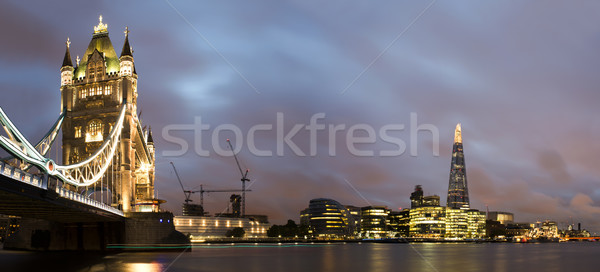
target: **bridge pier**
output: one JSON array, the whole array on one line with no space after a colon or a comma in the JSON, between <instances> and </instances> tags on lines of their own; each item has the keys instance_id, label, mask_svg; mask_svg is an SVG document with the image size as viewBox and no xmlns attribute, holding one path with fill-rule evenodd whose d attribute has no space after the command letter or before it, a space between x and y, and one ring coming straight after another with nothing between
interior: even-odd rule
<instances>
[{"instance_id":1,"label":"bridge pier","mask_svg":"<svg viewBox=\"0 0 600 272\"><path fill-rule=\"evenodd\" d=\"M119 221L95 222L59 223L41 219L21 218L19 224L20 226L16 233L7 238L4 244L4 249L40 251L102 251L111 250L107 245L147 245L170 244L189 244L189 239L175 230L173 223L173 214L168 212L150 213L131 212L133 213L126 213L126 217Z\"/></svg>"},{"instance_id":2,"label":"bridge pier","mask_svg":"<svg viewBox=\"0 0 600 272\"><path fill-rule=\"evenodd\" d=\"M125 242L123 233L125 229L125 221L113 222L91 222L69 223L60 223L39 219L21 218L18 231L7 239L4 244L5 249L27 250L40 251L60 251L64 250L81 251L105 251L107 244L115 243L119 244Z\"/></svg>"}]
</instances>

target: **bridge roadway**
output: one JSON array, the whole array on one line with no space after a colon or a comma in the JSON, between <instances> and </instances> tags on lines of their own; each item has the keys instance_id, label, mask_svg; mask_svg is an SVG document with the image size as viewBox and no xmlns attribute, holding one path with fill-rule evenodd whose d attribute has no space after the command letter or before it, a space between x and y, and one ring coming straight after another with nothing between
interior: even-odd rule
<instances>
[{"instance_id":1,"label":"bridge roadway","mask_svg":"<svg viewBox=\"0 0 600 272\"><path fill-rule=\"evenodd\" d=\"M77 193L60 188L56 188L57 181L50 177L47 182L43 177L36 176L23 172L4 163L0 162L0 214L10 215L47 220L62 223L103 222L119 221L124 219L122 212L110 206L85 197Z\"/></svg>"}]
</instances>

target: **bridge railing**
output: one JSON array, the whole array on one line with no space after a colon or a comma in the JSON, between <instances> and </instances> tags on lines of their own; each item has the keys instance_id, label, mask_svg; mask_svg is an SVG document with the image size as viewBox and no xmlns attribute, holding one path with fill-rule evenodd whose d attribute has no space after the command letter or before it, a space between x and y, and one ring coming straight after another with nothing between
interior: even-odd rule
<instances>
[{"instance_id":1,"label":"bridge railing","mask_svg":"<svg viewBox=\"0 0 600 272\"><path fill-rule=\"evenodd\" d=\"M43 188L42 182L42 178L23 171L18 168L13 167L10 165L0 161L0 173L3 175L13 179L35 186L39 188Z\"/></svg>"},{"instance_id":2,"label":"bridge railing","mask_svg":"<svg viewBox=\"0 0 600 272\"><path fill-rule=\"evenodd\" d=\"M1 161L0 162L0 174L21 182L38 187L39 188L48 189L43 187L42 177L25 172ZM111 206L84 196L76 192L64 189L65 188L56 187L55 191L61 197L69 199L75 201L107 211L117 215L124 216L123 212Z\"/></svg>"},{"instance_id":3,"label":"bridge railing","mask_svg":"<svg viewBox=\"0 0 600 272\"><path fill-rule=\"evenodd\" d=\"M85 204L116 214L121 216L125 216L123 212L111 206L84 196L78 193L62 188L57 187L55 191L62 197Z\"/></svg>"}]
</instances>

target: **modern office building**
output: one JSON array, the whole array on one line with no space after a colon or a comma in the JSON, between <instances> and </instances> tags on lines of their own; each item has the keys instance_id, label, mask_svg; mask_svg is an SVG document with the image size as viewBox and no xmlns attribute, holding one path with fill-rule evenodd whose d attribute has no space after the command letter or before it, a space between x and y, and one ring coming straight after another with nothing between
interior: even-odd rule
<instances>
[{"instance_id":1,"label":"modern office building","mask_svg":"<svg viewBox=\"0 0 600 272\"><path fill-rule=\"evenodd\" d=\"M514 217L513 213L497 211L492 211L494 212L489 212L487 218L489 220L497 221L504 225L515 222L514 221Z\"/></svg>"},{"instance_id":2,"label":"modern office building","mask_svg":"<svg viewBox=\"0 0 600 272\"><path fill-rule=\"evenodd\" d=\"M424 193L421 185L416 185L413 194L412 192L410 197L411 203L411 209L419 207L421 207L423 204Z\"/></svg>"},{"instance_id":3,"label":"modern office building","mask_svg":"<svg viewBox=\"0 0 600 272\"><path fill-rule=\"evenodd\" d=\"M447 207L454 208L464 208L468 209L470 205L468 191L466 171L463 149L461 124L459 123L456 127L455 132L452 156L447 200Z\"/></svg>"},{"instance_id":4,"label":"modern office building","mask_svg":"<svg viewBox=\"0 0 600 272\"><path fill-rule=\"evenodd\" d=\"M446 230L446 207L437 206L424 206L409 210L410 214L409 233L410 237L431 238L443 238Z\"/></svg>"},{"instance_id":5,"label":"modern office building","mask_svg":"<svg viewBox=\"0 0 600 272\"><path fill-rule=\"evenodd\" d=\"M351 236L357 236L359 235L361 231L360 227L361 223L361 208L359 207L354 206L350 205L345 205L345 207L348 212L349 232Z\"/></svg>"},{"instance_id":6,"label":"modern office building","mask_svg":"<svg viewBox=\"0 0 600 272\"><path fill-rule=\"evenodd\" d=\"M469 214L466 209L449 208L449 206L446 210L446 221L445 238L450 239L466 239L469 235Z\"/></svg>"},{"instance_id":7,"label":"modern office building","mask_svg":"<svg viewBox=\"0 0 600 272\"><path fill-rule=\"evenodd\" d=\"M367 238L379 238L388 236L388 215L390 214L390 210L384 206L368 206L361 208L361 236Z\"/></svg>"},{"instance_id":8,"label":"modern office building","mask_svg":"<svg viewBox=\"0 0 600 272\"><path fill-rule=\"evenodd\" d=\"M416 185L413 193L411 193L411 198L410 196L411 204L411 208L415 208L425 206L440 206L440 197L436 195L426 196L424 196L424 192L422 186L420 185Z\"/></svg>"},{"instance_id":9,"label":"modern office building","mask_svg":"<svg viewBox=\"0 0 600 272\"><path fill-rule=\"evenodd\" d=\"M388 215L389 221L388 227L390 232L390 236L395 237L409 237L410 225L410 209L404 209L400 211L393 211Z\"/></svg>"},{"instance_id":10,"label":"modern office building","mask_svg":"<svg viewBox=\"0 0 600 272\"><path fill-rule=\"evenodd\" d=\"M472 209L459 209L440 206L424 206L410 210L410 226L409 233L410 237L427 238L443 238L452 240L473 239L485 238L486 230L485 212Z\"/></svg>"},{"instance_id":11,"label":"modern office building","mask_svg":"<svg viewBox=\"0 0 600 272\"><path fill-rule=\"evenodd\" d=\"M437 195L433 195L429 196L425 196L423 199L423 203L422 206L440 206L440 197Z\"/></svg>"},{"instance_id":12,"label":"modern office building","mask_svg":"<svg viewBox=\"0 0 600 272\"><path fill-rule=\"evenodd\" d=\"M319 198L310 200L308 209L303 210L301 213L301 224L306 224L308 221L309 233L315 237L330 238L346 237L352 235L353 230L350 222L348 210L338 202L332 199Z\"/></svg>"},{"instance_id":13,"label":"modern office building","mask_svg":"<svg viewBox=\"0 0 600 272\"><path fill-rule=\"evenodd\" d=\"M478 239L486 237L486 216L485 212L474 209L467 210L468 216L468 229L467 238L472 239Z\"/></svg>"},{"instance_id":14,"label":"modern office building","mask_svg":"<svg viewBox=\"0 0 600 272\"><path fill-rule=\"evenodd\" d=\"M304 208L300 213L300 225L305 226L309 226L310 224L310 209L308 208Z\"/></svg>"}]
</instances>

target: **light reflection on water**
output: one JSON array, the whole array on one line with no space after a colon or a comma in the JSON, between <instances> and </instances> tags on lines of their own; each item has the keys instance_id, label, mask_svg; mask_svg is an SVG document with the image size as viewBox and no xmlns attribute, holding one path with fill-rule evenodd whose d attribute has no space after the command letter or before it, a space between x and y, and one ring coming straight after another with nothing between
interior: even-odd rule
<instances>
[{"instance_id":1,"label":"light reflection on water","mask_svg":"<svg viewBox=\"0 0 600 272\"><path fill-rule=\"evenodd\" d=\"M283 271L287 272L302 271L314 272L319 271L459 271L483 271L487 272L504 271L518 272L523 271L564 271L576 269L578 271L597 271L600 266L600 243L582 242L578 243L530 244L374 244L365 243L361 244L284 245L280 246L268 245L250 245L194 247L192 252L170 252L122 253L105 256L101 255L72 253L40 253L0 251L0 261L3 271L42 271L125 271L129 272L154 271L189 271Z\"/></svg>"},{"instance_id":2,"label":"light reflection on water","mask_svg":"<svg viewBox=\"0 0 600 272\"><path fill-rule=\"evenodd\" d=\"M154 262L150 263L131 263L125 264L125 270L133 272L158 272L163 271L163 267L160 263Z\"/></svg>"}]
</instances>

